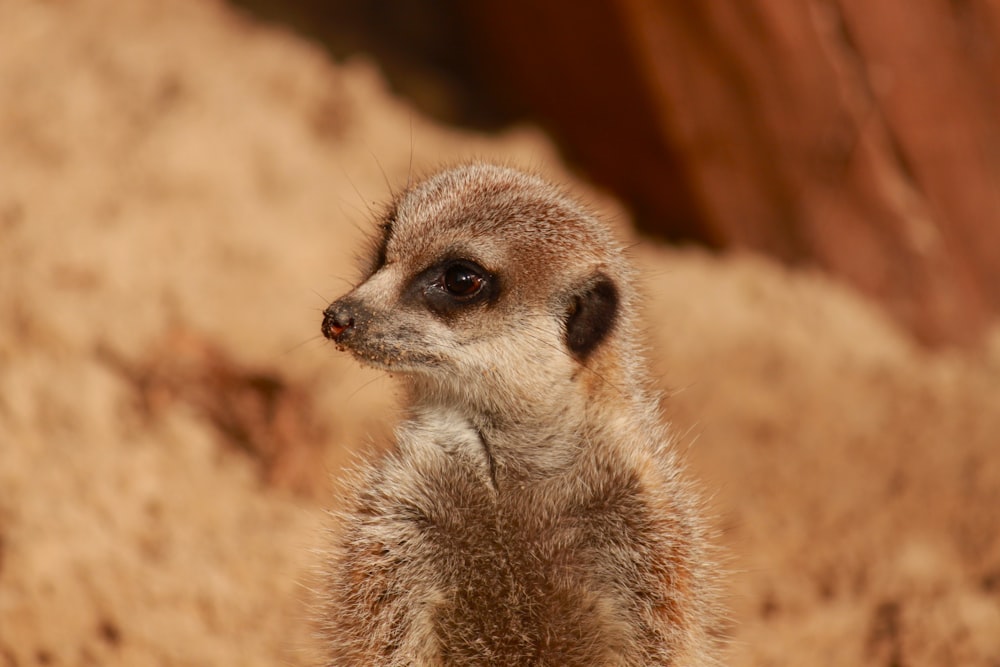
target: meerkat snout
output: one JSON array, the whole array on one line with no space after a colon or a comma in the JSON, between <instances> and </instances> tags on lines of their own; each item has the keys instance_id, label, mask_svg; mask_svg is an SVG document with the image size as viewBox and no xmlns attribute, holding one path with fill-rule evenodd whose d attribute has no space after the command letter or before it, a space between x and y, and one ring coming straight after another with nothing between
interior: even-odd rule
<instances>
[{"instance_id":1,"label":"meerkat snout","mask_svg":"<svg viewBox=\"0 0 1000 667\"><path fill-rule=\"evenodd\" d=\"M332 341L337 342L346 331L354 326L355 320L353 313L353 309L349 302L337 301L330 305L324 312L324 316L322 321L321 330L324 336Z\"/></svg>"},{"instance_id":2,"label":"meerkat snout","mask_svg":"<svg viewBox=\"0 0 1000 667\"><path fill-rule=\"evenodd\" d=\"M683 480L644 373L632 270L609 230L581 204L544 180L506 167L474 164L440 172L399 194L385 213L362 282L323 311L322 334L362 362L395 373L406 387L406 417L397 428L395 446L386 457L361 465L342 504L339 529L326 566L322 622L329 665L493 665L500 666L667 665L692 667L712 664L713 570L698 498Z\"/></svg>"}]
</instances>

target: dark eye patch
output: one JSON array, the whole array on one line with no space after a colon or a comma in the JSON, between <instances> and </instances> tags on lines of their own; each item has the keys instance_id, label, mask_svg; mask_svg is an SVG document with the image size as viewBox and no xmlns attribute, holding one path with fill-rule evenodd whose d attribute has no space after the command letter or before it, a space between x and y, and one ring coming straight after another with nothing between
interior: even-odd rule
<instances>
[{"instance_id":1,"label":"dark eye patch","mask_svg":"<svg viewBox=\"0 0 1000 667\"><path fill-rule=\"evenodd\" d=\"M420 295L429 309L439 316L448 317L477 304L496 302L500 292L500 282L498 277L475 262L463 259L453 259L437 263L419 274L411 283L411 291Z\"/></svg>"}]
</instances>

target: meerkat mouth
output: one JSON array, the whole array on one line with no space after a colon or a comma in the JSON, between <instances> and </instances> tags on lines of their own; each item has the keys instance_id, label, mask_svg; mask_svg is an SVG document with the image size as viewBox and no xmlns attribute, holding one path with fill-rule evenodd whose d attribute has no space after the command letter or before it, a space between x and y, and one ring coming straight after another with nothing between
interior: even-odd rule
<instances>
[{"instance_id":1,"label":"meerkat mouth","mask_svg":"<svg viewBox=\"0 0 1000 667\"><path fill-rule=\"evenodd\" d=\"M394 349L380 343L375 350L369 344L359 344L353 341L351 345L337 342L337 349L341 351L347 351L360 362L370 367L394 373L421 373L440 366L442 360L434 355L405 350Z\"/></svg>"}]
</instances>

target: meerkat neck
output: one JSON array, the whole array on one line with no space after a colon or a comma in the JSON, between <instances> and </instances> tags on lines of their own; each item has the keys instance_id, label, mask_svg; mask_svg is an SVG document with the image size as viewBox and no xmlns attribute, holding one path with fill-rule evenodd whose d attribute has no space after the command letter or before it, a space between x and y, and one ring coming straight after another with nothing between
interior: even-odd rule
<instances>
[{"instance_id":1,"label":"meerkat neck","mask_svg":"<svg viewBox=\"0 0 1000 667\"><path fill-rule=\"evenodd\" d=\"M526 480L547 478L571 467L582 452L581 444L593 441L611 447L618 437L625 438L625 430L620 428L607 433L609 420L627 427L628 432L646 427L646 411L635 409L645 404L629 387L636 387L636 382L616 382L610 373L597 373L581 368L586 381L567 383L565 392L554 392L544 395L518 395L513 391L492 393L491 398L504 398L503 403L475 401L475 395L455 395L417 381L410 383L408 403L411 407L410 418L417 426L448 425L462 425L472 437L462 439L463 447L474 450L463 452L481 465L495 484L506 479Z\"/></svg>"},{"instance_id":2,"label":"meerkat neck","mask_svg":"<svg viewBox=\"0 0 1000 667\"><path fill-rule=\"evenodd\" d=\"M495 486L505 480L517 479L521 481L549 476L569 467L578 449L578 440L571 436L583 430L583 424L570 424L565 416L554 415L547 419L543 413L525 411L516 415L471 406L453 401L442 401L435 395L424 395L412 400L409 421L413 427L432 432L456 434L441 444L463 459L473 461ZM458 433L464 433L464 437L457 437Z\"/></svg>"}]
</instances>

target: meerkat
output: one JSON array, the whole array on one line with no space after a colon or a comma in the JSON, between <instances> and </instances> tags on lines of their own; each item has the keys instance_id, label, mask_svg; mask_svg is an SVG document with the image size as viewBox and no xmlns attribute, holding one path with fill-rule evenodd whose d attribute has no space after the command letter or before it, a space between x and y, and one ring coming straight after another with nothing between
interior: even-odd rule
<instances>
[{"instance_id":1,"label":"meerkat","mask_svg":"<svg viewBox=\"0 0 1000 667\"><path fill-rule=\"evenodd\" d=\"M635 275L609 230L581 204L541 178L502 166L472 163L438 173L397 195L382 219L363 282L323 311L322 334L362 362L403 378L406 413L395 434L395 447L386 455L360 466L340 513L334 543L323 569L321 625L327 666L488 665L496 666L715 665L709 627L714 617L709 542L697 497L684 480L660 418L657 397L649 390L637 335Z\"/></svg>"}]
</instances>

